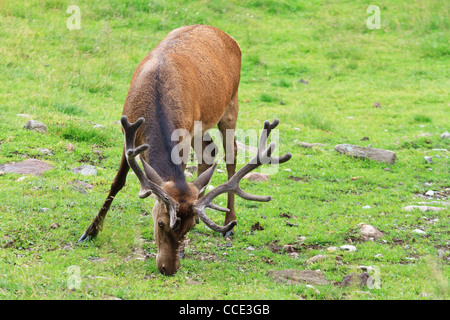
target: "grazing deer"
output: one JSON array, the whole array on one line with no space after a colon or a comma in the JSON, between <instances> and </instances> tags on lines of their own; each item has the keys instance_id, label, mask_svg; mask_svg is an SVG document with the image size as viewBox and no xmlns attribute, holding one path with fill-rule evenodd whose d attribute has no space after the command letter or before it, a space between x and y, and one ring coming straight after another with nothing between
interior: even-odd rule
<instances>
[{"instance_id":1,"label":"grazing deer","mask_svg":"<svg viewBox=\"0 0 450 320\"><path fill-rule=\"evenodd\" d=\"M138 66L132 77L121 120L125 139L121 163L106 200L96 217L79 240L81 242L94 238L102 228L103 222L114 198L124 185L130 168L134 171L141 184L140 198L148 197L152 193L157 197L152 211L155 239L158 249L156 261L159 271L166 275L174 275L179 267L180 247L186 233L193 228L198 217L211 229L224 234L230 233L237 223L234 208L234 194L251 201L270 201L271 197L250 195L239 188L239 181L249 172L266 163L284 163L292 157L290 153L278 158L270 157L275 146L272 142L265 150L268 134L278 124L278 120L264 123L257 156L235 174L237 149L234 135L225 134L227 130L235 130L238 112L238 88L240 77L241 53L238 43L218 28L202 25L193 25L174 30L147 55ZM193 136L195 121L201 121L203 135L216 124L223 136L223 145L227 159L232 159L226 165L229 180L204 195L204 190L211 179L217 164L205 161L198 164L198 177L192 182L187 182L184 175L185 163L176 164L171 158L172 151L176 144L171 138L172 131L183 128ZM205 211L206 207L226 212L224 226L219 226L209 219ZM213 199L222 193L228 193L227 209L213 204ZM202 141L202 153L213 141ZM136 160L138 155L142 163L144 172Z\"/></svg>"}]
</instances>

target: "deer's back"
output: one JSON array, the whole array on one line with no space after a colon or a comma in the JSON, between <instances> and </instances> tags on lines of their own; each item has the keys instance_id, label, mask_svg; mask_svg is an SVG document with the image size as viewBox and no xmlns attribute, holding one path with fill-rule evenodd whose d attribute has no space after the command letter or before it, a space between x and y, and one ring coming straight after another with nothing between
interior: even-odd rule
<instances>
[{"instance_id":1,"label":"deer's back","mask_svg":"<svg viewBox=\"0 0 450 320\"><path fill-rule=\"evenodd\" d=\"M170 118L175 128L182 128L192 131L193 121L202 121L205 130L213 127L221 118L229 101L237 91L240 77L241 53L239 46L232 38L222 31L214 27L202 25L194 25L173 30L139 64L133 76L123 112L133 121L142 116L151 120L158 116L157 109L161 108L166 118Z\"/></svg>"}]
</instances>

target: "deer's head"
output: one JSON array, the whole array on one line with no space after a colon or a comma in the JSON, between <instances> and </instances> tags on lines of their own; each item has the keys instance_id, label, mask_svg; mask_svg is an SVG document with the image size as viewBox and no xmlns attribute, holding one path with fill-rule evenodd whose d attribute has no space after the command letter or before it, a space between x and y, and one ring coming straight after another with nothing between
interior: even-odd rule
<instances>
[{"instance_id":1,"label":"deer's head","mask_svg":"<svg viewBox=\"0 0 450 320\"><path fill-rule=\"evenodd\" d=\"M140 118L134 123L129 123L126 116L122 116L121 120L125 136L125 153L129 166L135 173L141 183L140 198L144 198L154 193L156 200L152 213L154 224L154 235L158 250L156 261L159 271L165 275L172 275L176 273L179 267L180 256L179 251L185 235L195 226L197 217L213 230L221 233L225 233L233 228L238 223L234 220L225 226L218 226L207 216L205 210L209 208L225 212L230 210L216 205L211 201L219 195L228 192L234 193L245 199L255 201L270 201L272 197L251 195L243 191L239 185L240 180L248 173L263 164L274 163L284 163L291 158L292 154L288 153L281 157L270 157L275 147L275 143L270 143L267 149L265 149L267 138L271 130L277 126L280 121L276 120L272 123L266 121L259 142L258 153L250 162L245 165L226 182L212 190L200 198L199 197L211 179L216 167L217 162L191 182L185 182L181 185L174 181L164 181L158 174L144 159L140 157L144 170L143 172L135 157L150 147L146 144L135 148L134 143L137 129L144 122L144 118Z\"/></svg>"}]
</instances>

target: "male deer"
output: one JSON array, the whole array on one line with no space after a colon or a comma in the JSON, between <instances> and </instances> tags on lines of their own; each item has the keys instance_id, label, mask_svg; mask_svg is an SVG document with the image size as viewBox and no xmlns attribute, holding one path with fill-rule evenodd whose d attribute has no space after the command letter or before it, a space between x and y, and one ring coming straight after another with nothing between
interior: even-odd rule
<instances>
[{"instance_id":1,"label":"male deer","mask_svg":"<svg viewBox=\"0 0 450 320\"><path fill-rule=\"evenodd\" d=\"M278 120L264 123L257 156L235 174L237 149L234 135L225 134L227 130L235 130L238 112L238 88L240 77L241 51L236 41L219 29L203 25L193 25L174 30L143 59L134 72L125 102L121 121L125 138L124 148L120 165L105 202L96 217L79 240L81 242L94 238L102 228L103 222L114 198L124 185L130 168L134 171L141 184L140 199L154 193L156 201L152 211L155 239L158 249L156 261L159 271L166 275L174 275L179 268L180 246L186 233L193 228L198 217L211 229L224 234L229 234L237 223L234 208L234 193L245 199L256 201L268 201L272 198L247 194L238 185L245 174L266 163L284 163L292 157L290 153L278 158L270 157L275 146L272 142L265 150L268 134L278 124ZM233 160L226 164L228 181L204 195L204 190L213 175L217 164L205 161L198 164L198 176L192 183L186 181L184 173L186 163L176 164L170 157L176 142L171 140L171 133L177 129L183 129L190 133L193 141L194 124L197 120L202 122L202 135L217 124L223 138L223 144L227 158ZM206 216L205 207L226 212L224 227L217 225ZM212 200L222 193L228 193L227 209L213 204ZM203 140L201 152L213 142ZM144 172L136 161L138 154L143 166Z\"/></svg>"}]
</instances>

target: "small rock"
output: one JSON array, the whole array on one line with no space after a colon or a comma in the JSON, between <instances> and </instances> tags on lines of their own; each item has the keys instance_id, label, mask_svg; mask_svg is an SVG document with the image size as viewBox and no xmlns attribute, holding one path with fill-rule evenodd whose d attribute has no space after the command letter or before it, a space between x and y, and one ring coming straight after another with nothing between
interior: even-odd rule
<instances>
[{"instance_id":1,"label":"small rock","mask_svg":"<svg viewBox=\"0 0 450 320\"><path fill-rule=\"evenodd\" d=\"M95 175L97 174L97 170L94 166L90 165L83 165L79 167L77 167L72 169L72 172L77 173L83 175Z\"/></svg>"},{"instance_id":2,"label":"small rock","mask_svg":"<svg viewBox=\"0 0 450 320\"><path fill-rule=\"evenodd\" d=\"M345 287L353 285L365 286L369 286L374 284L374 281L367 272L364 272L360 274L351 273L348 275L343 277L343 278L342 282L338 282L334 283L336 285L341 287Z\"/></svg>"},{"instance_id":3,"label":"small rock","mask_svg":"<svg viewBox=\"0 0 450 320\"><path fill-rule=\"evenodd\" d=\"M0 176L5 174L5 172L1 170L0 171Z\"/></svg>"},{"instance_id":4,"label":"small rock","mask_svg":"<svg viewBox=\"0 0 450 320\"><path fill-rule=\"evenodd\" d=\"M348 251L352 252L357 251L357 248L355 246L349 245L344 245L339 247L341 248L339 249Z\"/></svg>"},{"instance_id":5,"label":"small rock","mask_svg":"<svg viewBox=\"0 0 450 320\"><path fill-rule=\"evenodd\" d=\"M422 133L416 136L417 137L428 137L433 135L430 133Z\"/></svg>"},{"instance_id":6,"label":"small rock","mask_svg":"<svg viewBox=\"0 0 450 320\"><path fill-rule=\"evenodd\" d=\"M425 206L410 205L405 207L404 206L403 210L410 211L412 211L416 209L422 211L422 212L431 211L439 211L444 210L446 209L441 207Z\"/></svg>"},{"instance_id":7,"label":"small rock","mask_svg":"<svg viewBox=\"0 0 450 320\"><path fill-rule=\"evenodd\" d=\"M419 234L426 235L426 232L420 229L414 229L412 232Z\"/></svg>"},{"instance_id":8,"label":"small rock","mask_svg":"<svg viewBox=\"0 0 450 320\"><path fill-rule=\"evenodd\" d=\"M99 124L95 124L93 127L93 128L98 129L105 129L105 127L104 126Z\"/></svg>"},{"instance_id":9,"label":"small rock","mask_svg":"<svg viewBox=\"0 0 450 320\"><path fill-rule=\"evenodd\" d=\"M94 188L94 186L88 183L78 180L73 180L69 182L69 185L73 185L81 187L85 189L89 189L90 190Z\"/></svg>"},{"instance_id":10,"label":"small rock","mask_svg":"<svg viewBox=\"0 0 450 320\"><path fill-rule=\"evenodd\" d=\"M66 146L67 151L69 152L73 152L74 150L74 145L72 143L68 143Z\"/></svg>"},{"instance_id":11,"label":"small rock","mask_svg":"<svg viewBox=\"0 0 450 320\"><path fill-rule=\"evenodd\" d=\"M220 173L224 173L224 171L220 169L216 169L217 172Z\"/></svg>"},{"instance_id":12,"label":"small rock","mask_svg":"<svg viewBox=\"0 0 450 320\"><path fill-rule=\"evenodd\" d=\"M426 162L431 164L432 162L432 157L428 156L425 156L424 158Z\"/></svg>"},{"instance_id":13,"label":"small rock","mask_svg":"<svg viewBox=\"0 0 450 320\"><path fill-rule=\"evenodd\" d=\"M51 209L47 208L43 207L45 208L41 208L37 211L40 212L44 212L44 213L49 211Z\"/></svg>"},{"instance_id":14,"label":"small rock","mask_svg":"<svg viewBox=\"0 0 450 320\"><path fill-rule=\"evenodd\" d=\"M47 132L47 126L43 123L36 120L28 120L24 127L25 129L40 132Z\"/></svg>"},{"instance_id":15,"label":"small rock","mask_svg":"<svg viewBox=\"0 0 450 320\"><path fill-rule=\"evenodd\" d=\"M17 182L21 182L25 180L27 177L25 176L23 176L21 177L16 180Z\"/></svg>"},{"instance_id":16,"label":"small rock","mask_svg":"<svg viewBox=\"0 0 450 320\"><path fill-rule=\"evenodd\" d=\"M360 233L364 241L371 240L371 239L376 240L383 236L385 234L373 226L362 223L361 223L357 225L360 229Z\"/></svg>"},{"instance_id":17,"label":"small rock","mask_svg":"<svg viewBox=\"0 0 450 320\"><path fill-rule=\"evenodd\" d=\"M52 156L53 154L54 153L50 150L46 148L37 148L37 149L41 154L46 155Z\"/></svg>"},{"instance_id":18,"label":"small rock","mask_svg":"<svg viewBox=\"0 0 450 320\"><path fill-rule=\"evenodd\" d=\"M365 136L361 138L360 141L365 141L369 140L369 137Z\"/></svg>"},{"instance_id":19,"label":"small rock","mask_svg":"<svg viewBox=\"0 0 450 320\"><path fill-rule=\"evenodd\" d=\"M51 229L55 229L59 227L60 226L59 223L53 223L50 227Z\"/></svg>"},{"instance_id":20,"label":"small rock","mask_svg":"<svg viewBox=\"0 0 450 320\"><path fill-rule=\"evenodd\" d=\"M285 244L287 245L283 245L282 247L284 251L288 253L292 253L296 251L293 245Z\"/></svg>"},{"instance_id":21,"label":"small rock","mask_svg":"<svg viewBox=\"0 0 450 320\"><path fill-rule=\"evenodd\" d=\"M300 79L296 82L301 83L305 84L305 85L309 83L309 81L308 80Z\"/></svg>"},{"instance_id":22,"label":"small rock","mask_svg":"<svg viewBox=\"0 0 450 320\"><path fill-rule=\"evenodd\" d=\"M305 236L301 236L297 238L300 243L304 243L302 242L306 241L306 237Z\"/></svg>"},{"instance_id":23,"label":"small rock","mask_svg":"<svg viewBox=\"0 0 450 320\"><path fill-rule=\"evenodd\" d=\"M330 258L326 255L317 255L312 257L307 260L306 259L306 264L310 264L315 263L322 260Z\"/></svg>"},{"instance_id":24,"label":"small rock","mask_svg":"<svg viewBox=\"0 0 450 320\"><path fill-rule=\"evenodd\" d=\"M320 291L316 289L316 288L311 285L306 285L306 287L311 289L315 291L316 294L320 294Z\"/></svg>"},{"instance_id":25,"label":"small rock","mask_svg":"<svg viewBox=\"0 0 450 320\"><path fill-rule=\"evenodd\" d=\"M435 192L433 190L429 190L424 194L431 197L435 195Z\"/></svg>"},{"instance_id":26,"label":"small rock","mask_svg":"<svg viewBox=\"0 0 450 320\"><path fill-rule=\"evenodd\" d=\"M442 133L440 137L442 138L440 139L446 139L450 138L450 133L447 131L445 132L443 134Z\"/></svg>"},{"instance_id":27,"label":"small rock","mask_svg":"<svg viewBox=\"0 0 450 320\"><path fill-rule=\"evenodd\" d=\"M392 170L389 168L384 168L384 171L388 171L388 172Z\"/></svg>"},{"instance_id":28,"label":"small rock","mask_svg":"<svg viewBox=\"0 0 450 320\"><path fill-rule=\"evenodd\" d=\"M298 145L304 148L311 148L315 146L319 146L323 147L327 145L320 143L313 143L301 142L297 142L296 145Z\"/></svg>"},{"instance_id":29,"label":"small rock","mask_svg":"<svg viewBox=\"0 0 450 320\"><path fill-rule=\"evenodd\" d=\"M358 266L355 268L366 272L371 272L375 269L371 266Z\"/></svg>"},{"instance_id":30,"label":"small rock","mask_svg":"<svg viewBox=\"0 0 450 320\"><path fill-rule=\"evenodd\" d=\"M372 207L369 205L365 205L367 206L363 206L362 209L369 209Z\"/></svg>"},{"instance_id":31,"label":"small rock","mask_svg":"<svg viewBox=\"0 0 450 320\"><path fill-rule=\"evenodd\" d=\"M338 250L340 248L333 246L330 247L329 248L328 246L327 251L331 253L332 252L334 252Z\"/></svg>"},{"instance_id":32,"label":"small rock","mask_svg":"<svg viewBox=\"0 0 450 320\"><path fill-rule=\"evenodd\" d=\"M242 178L252 181L268 181L270 178L271 177L267 174L263 174L255 172L251 172L247 174Z\"/></svg>"}]
</instances>

